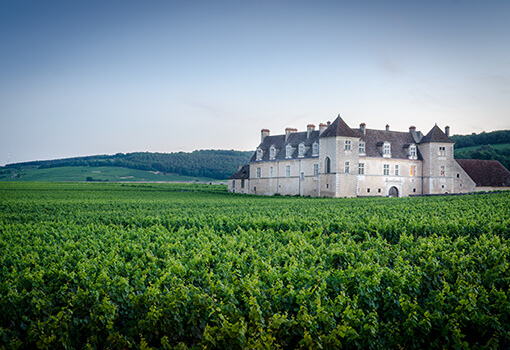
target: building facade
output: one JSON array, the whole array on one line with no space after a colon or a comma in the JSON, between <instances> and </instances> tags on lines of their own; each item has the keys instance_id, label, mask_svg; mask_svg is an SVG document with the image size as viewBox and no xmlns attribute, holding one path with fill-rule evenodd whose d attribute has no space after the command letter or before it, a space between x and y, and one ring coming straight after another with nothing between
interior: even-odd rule
<instances>
[{"instance_id":1,"label":"building facade","mask_svg":"<svg viewBox=\"0 0 510 350\"><path fill-rule=\"evenodd\" d=\"M229 178L229 192L263 195L291 195L333 197L379 196L401 196L472 192L477 187L475 183L454 158L453 142L449 138L449 126L443 131L436 125L425 135L410 126L408 132L391 131L388 124L384 130L368 129L363 122L357 129L351 129L339 115L332 123L320 124L317 131L313 124L308 125L306 131L300 132L292 128L287 128L284 134L271 136L268 129L261 130L261 141L248 165L244 166Z\"/></svg>"}]
</instances>

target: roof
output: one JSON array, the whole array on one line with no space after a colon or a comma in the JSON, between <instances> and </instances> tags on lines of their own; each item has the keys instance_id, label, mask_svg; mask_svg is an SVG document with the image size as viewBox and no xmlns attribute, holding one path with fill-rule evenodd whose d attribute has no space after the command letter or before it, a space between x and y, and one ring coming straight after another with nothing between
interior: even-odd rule
<instances>
[{"instance_id":1,"label":"roof","mask_svg":"<svg viewBox=\"0 0 510 350\"><path fill-rule=\"evenodd\" d=\"M361 140L365 142L365 153L367 157L380 157L382 154L384 142L390 143L391 158L404 159L408 159L409 150L409 146L415 143L412 134L408 132L401 132L386 130L381 130L365 129L364 135L361 129L354 129L353 131ZM418 159L422 159L417 148L416 149Z\"/></svg>"},{"instance_id":2,"label":"roof","mask_svg":"<svg viewBox=\"0 0 510 350\"><path fill-rule=\"evenodd\" d=\"M436 124L429 132L426 136L424 136L420 142L421 143L429 143L433 142L442 143L454 143Z\"/></svg>"},{"instance_id":3,"label":"roof","mask_svg":"<svg viewBox=\"0 0 510 350\"><path fill-rule=\"evenodd\" d=\"M464 169L469 176L476 184L476 186L489 187L506 187L510 186L510 172L499 162L495 160L462 159L456 159L457 163Z\"/></svg>"},{"instance_id":4,"label":"roof","mask_svg":"<svg viewBox=\"0 0 510 350\"><path fill-rule=\"evenodd\" d=\"M357 137L357 136L354 132L345 122L341 117L339 114L338 116L321 135L320 137L335 137L339 136L348 137Z\"/></svg>"},{"instance_id":5,"label":"roof","mask_svg":"<svg viewBox=\"0 0 510 350\"><path fill-rule=\"evenodd\" d=\"M249 168L250 168L249 164L242 166L238 171L229 177L229 179L248 179L249 177Z\"/></svg>"},{"instance_id":6,"label":"roof","mask_svg":"<svg viewBox=\"0 0 510 350\"><path fill-rule=\"evenodd\" d=\"M307 131L290 133L286 141L286 135L282 135L266 136L263 141L257 148L264 150L263 154L262 161L268 161L269 159L271 146L274 146L276 150L275 160L282 160L286 159L286 147L289 143L293 149L292 158L298 158L298 152L299 144L303 143L309 149L305 151L304 157L312 157L312 146L314 142L318 141L319 135L319 130L313 130L309 136ZM256 161L256 153L255 151L250 161L251 162Z\"/></svg>"}]
</instances>

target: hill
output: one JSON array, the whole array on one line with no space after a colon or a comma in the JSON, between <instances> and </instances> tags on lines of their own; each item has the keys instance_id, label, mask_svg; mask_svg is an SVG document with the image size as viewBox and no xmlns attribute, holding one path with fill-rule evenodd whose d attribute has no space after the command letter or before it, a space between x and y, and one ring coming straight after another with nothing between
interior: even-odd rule
<instances>
[{"instance_id":1,"label":"hill","mask_svg":"<svg viewBox=\"0 0 510 350\"><path fill-rule=\"evenodd\" d=\"M123 168L167 174L173 174L186 177L196 177L221 180L226 179L237 170L240 164L247 164L253 152L226 150L199 150L193 152L161 153L139 152L125 154L121 153L113 155L100 155L51 160L38 161L10 164L0 169L0 176L13 173L13 169L18 172L67 167L106 167Z\"/></svg>"},{"instance_id":2,"label":"hill","mask_svg":"<svg viewBox=\"0 0 510 350\"><path fill-rule=\"evenodd\" d=\"M490 133L483 132L479 134L463 135L454 135L450 138L455 142L455 159L472 159L495 160L499 161L504 166L508 169L510 169L510 130L498 130L500 131L488 132Z\"/></svg>"}]
</instances>

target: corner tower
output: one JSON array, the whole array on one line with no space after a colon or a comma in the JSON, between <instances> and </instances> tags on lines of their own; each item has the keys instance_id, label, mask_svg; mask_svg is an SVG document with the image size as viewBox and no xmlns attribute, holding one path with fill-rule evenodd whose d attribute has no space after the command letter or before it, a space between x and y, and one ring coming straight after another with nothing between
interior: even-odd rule
<instances>
[{"instance_id":1,"label":"corner tower","mask_svg":"<svg viewBox=\"0 0 510 350\"><path fill-rule=\"evenodd\" d=\"M436 124L429 132L426 136L424 136L418 145L419 150L423 159L423 194L437 194L454 193L454 167L455 163L454 158L454 142L445 134L449 132L449 127L446 127L446 133L441 130Z\"/></svg>"}]
</instances>

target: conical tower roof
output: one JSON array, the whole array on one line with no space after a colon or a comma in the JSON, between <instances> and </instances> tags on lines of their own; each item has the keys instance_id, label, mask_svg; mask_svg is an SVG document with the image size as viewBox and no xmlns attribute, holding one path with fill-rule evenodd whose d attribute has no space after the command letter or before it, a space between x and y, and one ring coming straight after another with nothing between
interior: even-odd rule
<instances>
[{"instance_id":1,"label":"conical tower roof","mask_svg":"<svg viewBox=\"0 0 510 350\"><path fill-rule=\"evenodd\" d=\"M429 143L433 142L442 143L454 143L436 124L429 132L426 136L424 136L420 142L421 143Z\"/></svg>"},{"instance_id":2,"label":"conical tower roof","mask_svg":"<svg viewBox=\"0 0 510 350\"><path fill-rule=\"evenodd\" d=\"M339 114L338 116L321 135L320 137L335 137L339 136L348 137L358 137L354 131L349 127L341 117Z\"/></svg>"}]
</instances>

